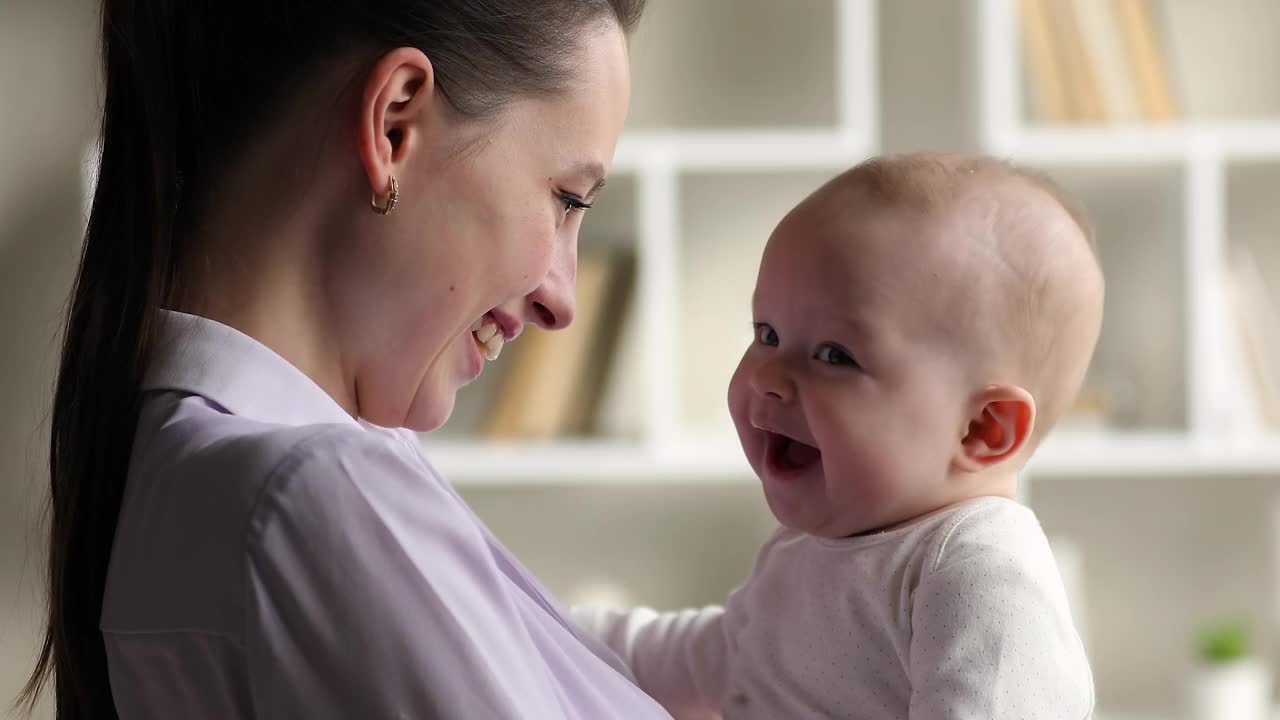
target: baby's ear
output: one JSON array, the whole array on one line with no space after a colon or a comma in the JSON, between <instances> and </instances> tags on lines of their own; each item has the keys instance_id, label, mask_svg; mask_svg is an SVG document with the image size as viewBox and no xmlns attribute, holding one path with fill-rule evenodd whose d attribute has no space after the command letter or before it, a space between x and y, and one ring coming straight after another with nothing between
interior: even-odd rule
<instances>
[{"instance_id":1,"label":"baby's ear","mask_svg":"<svg viewBox=\"0 0 1280 720\"><path fill-rule=\"evenodd\" d=\"M973 409L959 450L954 460L954 466L961 471L973 473L980 472L1018 454L1026 445L1032 435L1036 412L1034 400L1029 392L1018 386L992 386L983 390L972 402Z\"/></svg>"}]
</instances>

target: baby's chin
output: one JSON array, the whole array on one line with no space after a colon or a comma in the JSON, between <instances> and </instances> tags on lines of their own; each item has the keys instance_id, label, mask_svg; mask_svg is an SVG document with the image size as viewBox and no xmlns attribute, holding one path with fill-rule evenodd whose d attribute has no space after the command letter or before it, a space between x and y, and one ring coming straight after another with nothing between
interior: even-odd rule
<instances>
[{"instance_id":1,"label":"baby's chin","mask_svg":"<svg viewBox=\"0 0 1280 720\"><path fill-rule=\"evenodd\" d=\"M863 519L838 516L833 516L829 508L790 504L784 498L776 496L766 488L765 495L766 503L775 519L781 526L793 531L820 538L836 540L861 534L862 530L870 528L874 523Z\"/></svg>"},{"instance_id":2,"label":"baby's chin","mask_svg":"<svg viewBox=\"0 0 1280 720\"><path fill-rule=\"evenodd\" d=\"M836 540L875 535L908 525L933 511L923 513L900 510L896 512L884 507L868 507L865 501L856 508L839 509L830 507L810 507L789 505L784 498L772 496L766 489L766 500L772 513L779 524L791 530L819 538Z\"/></svg>"}]
</instances>

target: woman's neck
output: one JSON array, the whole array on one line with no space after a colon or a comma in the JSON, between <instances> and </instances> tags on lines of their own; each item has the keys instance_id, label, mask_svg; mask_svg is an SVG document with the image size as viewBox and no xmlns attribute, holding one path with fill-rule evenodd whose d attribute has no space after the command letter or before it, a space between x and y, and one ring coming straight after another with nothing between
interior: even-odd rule
<instances>
[{"instance_id":1,"label":"woman's neck","mask_svg":"<svg viewBox=\"0 0 1280 720\"><path fill-rule=\"evenodd\" d=\"M241 156L244 160L229 168L194 233L180 272L182 293L175 309L201 315L235 328L260 341L311 378L350 414L356 414L353 374L344 371L348 365L333 325L333 303L327 278L325 240L340 230L341 214L334 210L349 204L351 191L343 187L337 159L343 155L324 145L336 140L316 129L299 131L299 124L281 122L284 132L270 133Z\"/></svg>"}]
</instances>

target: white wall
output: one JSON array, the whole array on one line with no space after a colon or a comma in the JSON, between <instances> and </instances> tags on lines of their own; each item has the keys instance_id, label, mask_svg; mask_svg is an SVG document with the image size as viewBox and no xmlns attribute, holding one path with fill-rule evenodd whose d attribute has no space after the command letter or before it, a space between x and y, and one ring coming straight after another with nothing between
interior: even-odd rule
<instances>
[{"instance_id":1,"label":"white wall","mask_svg":"<svg viewBox=\"0 0 1280 720\"><path fill-rule=\"evenodd\" d=\"M43 551L32 533L36 507L44 491L43 463L46 444L42 423L47 413L58 312L68 290L81 234L80 163L82 147L94 128L97 99L95 4L86 0L3 0L0 4L0 393L5 410L0 416L0 708L7 708L29 670L36 641Z\"/></svg>"}]
</instances>

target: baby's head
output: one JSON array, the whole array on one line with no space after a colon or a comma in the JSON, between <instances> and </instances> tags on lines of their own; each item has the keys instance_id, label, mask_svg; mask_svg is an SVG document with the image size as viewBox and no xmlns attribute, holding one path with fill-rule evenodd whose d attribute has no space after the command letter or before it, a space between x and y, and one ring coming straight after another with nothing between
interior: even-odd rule
<instances>
[{"instance_id":1,"label":"baby's head","mask_svg":"<svg viewBox=\"0 0 1280 720\"><path fill-rule=\"evenodd\" d=\"M1101 329L1104 282L1090 231L1063 193L1043 177L988 157L922 154L879 158L861 164L818 189L783 219L766 244L752 303L756 337L744 355L728 390L730 410L749 461L761 479L770 508L783 525L815 535L841 537L885 528L971 497L1014 494L1018 470L1078 394Z\"/></svg>"}]
</instances>

